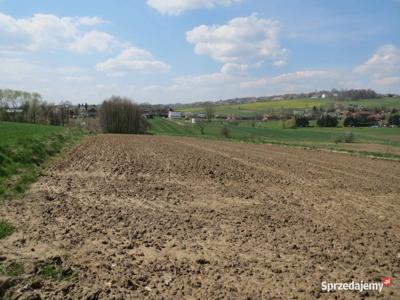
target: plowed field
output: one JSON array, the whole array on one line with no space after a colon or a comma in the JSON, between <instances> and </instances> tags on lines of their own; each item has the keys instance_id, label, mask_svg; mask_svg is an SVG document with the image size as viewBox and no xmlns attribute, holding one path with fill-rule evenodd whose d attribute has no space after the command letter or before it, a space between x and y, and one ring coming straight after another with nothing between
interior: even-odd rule
<instances>
[{"instance_id":1,"label":"plowed field","mask_svg":"<svg viewBox=\"0 0 400 300\"><path fill-rule=\"evenodd\" d=\"M124 299L150 298L155 299L360 299L368 298L400 299L400 162L350 156L343 154L268 145L255 145L184 138L141 136L100 135L90 137L60 160L52 164L24 198L7 202L0 206L0 216L16 226L16 232L0 242L0 258L3 268L19 264L23 266L23 272L15 276L0 276L0 296L22 299ZM379 292L346 292L326 293L321 291L321 281L344 282L351 281L380 282L382 276L392 276L393 284Z\"/></svg>"}]
</instances>

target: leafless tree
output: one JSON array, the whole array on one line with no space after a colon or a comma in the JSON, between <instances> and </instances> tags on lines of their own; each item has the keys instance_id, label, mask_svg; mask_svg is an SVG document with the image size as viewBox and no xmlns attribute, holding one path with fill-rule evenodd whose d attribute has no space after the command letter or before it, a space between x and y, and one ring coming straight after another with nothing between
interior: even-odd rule
<instances>
[{"instance_id":1,"label":"leafless tree","mask_svg":"<svg viewBox=\"0 0 400 300\"><path fill-rule=\"evenodd\" d=\"M215 110L214 107L213 103L209 102L207 102L205 106L205 111L206 117L209 123L210 122L211 122L213 117L214 117Z\"/></svg>"},{"instance_id":2,"label":"leafless tree","mask_svg":"<svg viewBox=\"0 0 400 300\"><path fill-rule=\"evenodd\" d=\"M148 124L143 115L143 111L137 104L133 103L130 99L114 96L109 99L104 101L101 106L100 113L100 124L104 132L109 133L129 133L138 134L145 133L148 128Z\"/></svg>"}]
</instances>

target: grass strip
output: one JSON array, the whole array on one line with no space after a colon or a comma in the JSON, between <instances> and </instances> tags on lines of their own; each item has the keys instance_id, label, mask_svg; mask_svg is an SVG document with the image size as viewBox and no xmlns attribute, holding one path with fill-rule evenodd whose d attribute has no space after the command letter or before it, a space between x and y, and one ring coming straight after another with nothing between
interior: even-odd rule
<instances>
[{"instance_id":1,"label":"grass strip","mask_svg":"<svg viewBox=\"0 0 400 300\"><path fill-rule=\"evenodd\" d=\"M48 136L40 138L21 138L13 143L0 146L0 199L11 199L24 193L31 183L37 179L43 166L49 158L61 152L64 147L78 141L83 135L83 131L72 129L68 129L60 133L54 133Z\"/></svg>"}]
</instances>

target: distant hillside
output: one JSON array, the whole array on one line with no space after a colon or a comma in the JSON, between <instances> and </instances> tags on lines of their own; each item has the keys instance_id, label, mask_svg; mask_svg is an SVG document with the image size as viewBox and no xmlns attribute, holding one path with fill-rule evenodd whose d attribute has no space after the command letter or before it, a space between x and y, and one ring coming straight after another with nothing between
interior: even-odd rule
<instances>
[{"instance_id":1,"label":"distant hillside","mask_svg":"<svg viewBox=\"0 0 400 300\"><path fill-rule=\"evenodd\" d=\"M333 89L329 91L327 90L316 91L308 93L295 93L279 95L268 96L258 97L248 97L236 98L216 101L212 102L216 105L224 105L241 104L259 102L273 101L288 100L311 99L324 99L347 100L355 100L370 99L390 97L395 97L400 95L388 94L379 94L373 90L369 89L359 89L339 90ZM202 101L200 102L195 102L188 104L182 104L178 103L172 106L183 108L187 106L192 107L200 106L204 106L208 101Z\"/></svg>"},{"instance_id":2,"label":"distant hillside","mask_svg":"<svg viewBox=\"0 0 400 300\"><path fill-rule=\"evenodd\" d=\"M352 100L343 100L328 98L323 99L321 98L307 98L287 100L274 100L268 99L268 100L236 104L224 103L215 103L215 113L223 115L234 114L240 116L254 115L275 112L281 110L297 110L312 109L314 106L318 108L327 108L336 104L350 105L352 104L362 106L367 108L382 107L389 109L395 108L400 110L400 97L387 97L383 98L368 99ZM180 106L176 106L175 109L184 112L188 112L197 113L204 112L204 102L203 106L199 104L195 104Z\"/></svg>"}]
</instances>

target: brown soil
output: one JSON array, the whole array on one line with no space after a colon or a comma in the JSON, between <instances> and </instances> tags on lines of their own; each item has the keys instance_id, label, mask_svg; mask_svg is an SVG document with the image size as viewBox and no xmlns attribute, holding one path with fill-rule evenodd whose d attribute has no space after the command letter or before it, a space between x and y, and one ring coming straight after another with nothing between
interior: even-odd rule
<instances>
[{"instance_id":1,"label":"brown soil","mask_svg":"<svg viewBox=\"0 0 400 300\"><path fill-rule=\"evenodd\" d=\"M371 298L400 299L400 162L350 156L345 154L306 150L270 145L253 145L182 138L139 136L105 135L86 138L84 142L47 170L24 199L11 201L0 206L0 216L16 225L18 231L0 242L0 262L4 267L17 263L24 264L24 274L12 277L0 276L0 293L12 299L133 299L141 298L162 299L357 299ZM380 281L382 276L392 276L393 284L381 292L348 292L326 293L321 291L321 282ZM43 277L41 267L49 262L61 270L74 272L71 277L59 280Z\"/></svg>"}]
</instances>

